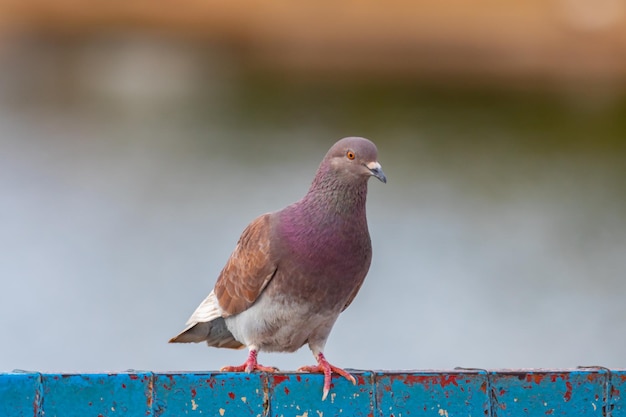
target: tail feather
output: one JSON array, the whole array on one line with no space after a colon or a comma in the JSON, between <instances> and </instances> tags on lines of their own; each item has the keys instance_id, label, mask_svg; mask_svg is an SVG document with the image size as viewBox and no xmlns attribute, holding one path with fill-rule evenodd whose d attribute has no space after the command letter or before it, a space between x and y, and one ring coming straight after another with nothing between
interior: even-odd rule
<instances>
[{"instance_id":1,"label":"tail feather","mask_svg":"<svg viewBox=\"0 0 626 417\"><path fill-rule=\"evenodd\" d=\"M240 349L245 345L236 340L225 324L224 318L220 317L208 322L200 322L190 323L181 333L169 340L169 343L196 343L206 341L209 346L224 348Z\"/></svg>"}]
</instances>

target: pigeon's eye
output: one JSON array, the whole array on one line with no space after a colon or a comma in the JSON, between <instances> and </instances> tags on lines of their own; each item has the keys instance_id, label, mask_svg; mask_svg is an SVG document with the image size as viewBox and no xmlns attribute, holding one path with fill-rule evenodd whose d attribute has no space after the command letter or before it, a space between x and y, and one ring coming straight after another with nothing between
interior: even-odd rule
<instances>
[{"instance_id":1,"label":"pigeon's eye","mask_svg":"<svg viewBox=\"0 0 626 417\"><path fill-rule=\"evenodd\" d=\"M349 151L346 152L346 157L350 160L354 160L355 158L355 154L354 152L349 150Z\"/></svg>"}]
</instances>

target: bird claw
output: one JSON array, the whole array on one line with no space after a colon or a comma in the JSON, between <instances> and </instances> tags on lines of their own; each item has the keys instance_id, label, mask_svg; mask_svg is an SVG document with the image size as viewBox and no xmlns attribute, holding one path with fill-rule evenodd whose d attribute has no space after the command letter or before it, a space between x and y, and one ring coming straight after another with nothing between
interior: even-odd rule
<instances>
[{"instance_id":1,"label":"bird claw","mask_svg":"<svg viewBox=\"0 0 626 417\"><path fill-rule=\"evenodd\" d=\"M239 366L225 366L219 369L222 372L243 372L250 373L255 371L271 373L279 372L279 369L274 367L269 367L258 364L249 364L247 362Z\"/></svg>"},{"instance_id":2,"label":"bird claw","mask_svg":"<svg viewBox=\"0 0 626 417\"><path fill-rule=\"evenodd\" d=\"M330 390L331 381L333 372L345 378L355 386L357 383L356 379L349 373L341 368L332 365L327 361L321 352L318 356L318 365L312 366L304 366L298 369L297 372L320 373L324 373L324 381L322 401L325 400Z\"/></svg>"},{"instance_id":3,"label":"bird claw","mask_svg":"<svg viewBox=\"0 0 626 417\"><path fill-rule=\"evenodd\" d=\"M248 358L244 364L237 366L225 366L220 369L221 372L243 372L250 373L256 371L271 373L279 372L279 369L274 367L269 367L263 366L257 363L257 350L250 350Z\"/></svg>"}]
</instances>

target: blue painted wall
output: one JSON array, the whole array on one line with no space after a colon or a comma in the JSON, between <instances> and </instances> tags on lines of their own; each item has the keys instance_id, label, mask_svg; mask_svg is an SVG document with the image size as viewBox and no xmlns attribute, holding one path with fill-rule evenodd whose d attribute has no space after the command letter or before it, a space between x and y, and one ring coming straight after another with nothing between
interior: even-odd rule
<instances>
[{"instance_id":1,"label":"blue painted wall","mask_svg":"<svg viewBox=\"0 0 626 417\"><path fill-rule=\"evenodd\" d=\"M0 417L33 416L37 417L108 416L298 416L317 417L341 415L354 416L427 416L442 417L465 416L593 416L626 417L626 370L609 370L602 367L572 370L526 370L492 371L475 370L390 372L353 371L358 383L354 386L344 379L335 376L330 394L326 401L321 401L323 376L316 374L281 373L277 374L199 373L162 373L140 372L101 374L46 374L22 372L0 374Z\"/></svg>"}]
</instances>

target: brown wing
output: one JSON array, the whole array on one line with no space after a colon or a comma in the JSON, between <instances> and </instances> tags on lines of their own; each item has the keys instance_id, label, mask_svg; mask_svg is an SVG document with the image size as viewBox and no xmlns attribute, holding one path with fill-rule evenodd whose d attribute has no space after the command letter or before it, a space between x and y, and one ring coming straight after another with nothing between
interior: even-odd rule
<instances>
[{"instance_id":1,"label":"brown wing","mask_svg":"<svg viewBox=\"0 0 626 417\"><path fill-rule=\"evenodd\" d=\"M271 214L265 214L252 221L241 235L236 247L219 276L214 290L219 304L224 313L224 317L240 313L248 308L253 304L274 275L277 267L270 254L270 228Z\"/></svg>"}]
</instances>

